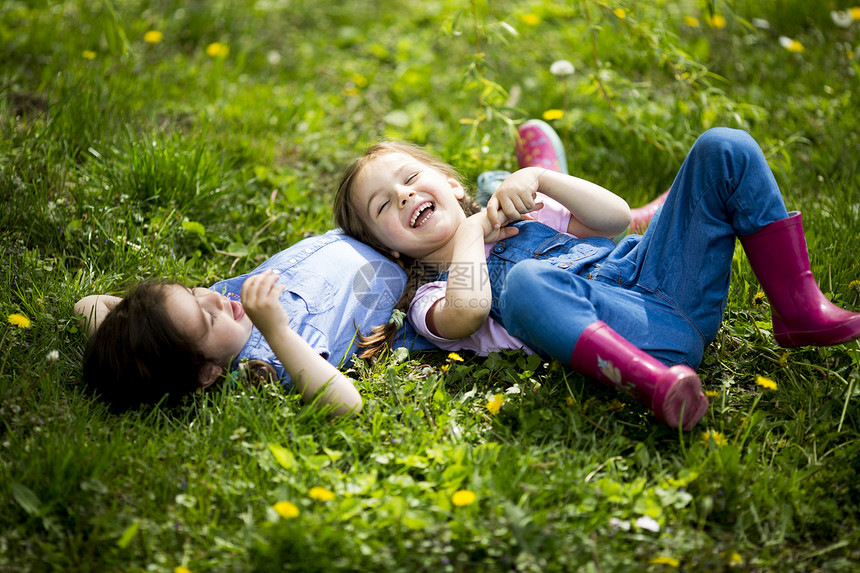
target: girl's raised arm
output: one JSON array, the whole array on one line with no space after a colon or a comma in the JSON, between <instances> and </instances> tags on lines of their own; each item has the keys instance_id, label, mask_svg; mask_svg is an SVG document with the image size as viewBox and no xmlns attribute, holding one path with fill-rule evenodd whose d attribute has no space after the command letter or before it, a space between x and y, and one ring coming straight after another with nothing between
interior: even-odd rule
<instances>
[{"instance_id":1,"label":"girl's raised arm","mask_svg":"<svg viewBox=\"0 0 860 573\"><path fill-rule=\"evenodd\" d=\"M610 191L589 181L543 168L535 167L527 167L512 174L499 187L487 206L488 217L493 225L504 224L505 220L513 221L522 219L525 213L540 207L534 203L535 193L539 191L556 200L566 207L572 214L568 228L568 232L580 238L599 236L613 237L626 230L631 220L631 211L625 200Z\"/></svg>"},{"instance_id":2,"label":"girl's raised arm","mask_svg":"<svg viewBox=\"0 0 860 573\"><path fill-rule=\"evenodd\" d=\"M241 295L243 306L248 315L260 331L289 374L305 403L313 400L318 392L323 391L320 404L335 406L333 413L339 415L359 412L362 407L362 398L351 380L322 357L290 327L288 315L280 303L279 296L284 287L276 284L277 276L268 271L248 278L243 285Z\"/></svg>"},{"instance_id":3,"label":"girl's raised arm","mask_svg":"<svg viewBox=\"0 0 860 573\"><path fill-rule=\"evenodd\" d=\"M74 304L74 313L81 316L80 323L88 335L92 335L101 323L104 318L116 305L122 298L111 295L89 295L81 299Z\"/></svg>"}]
</instances>

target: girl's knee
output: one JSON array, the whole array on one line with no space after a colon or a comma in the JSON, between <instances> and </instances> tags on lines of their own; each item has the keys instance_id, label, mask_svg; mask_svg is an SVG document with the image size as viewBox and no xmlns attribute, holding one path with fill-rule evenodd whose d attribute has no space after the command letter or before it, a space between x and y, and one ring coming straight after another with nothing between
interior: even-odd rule
<instances>
[{"instance_id":1,"label":"girl's knee","mask_svg":"<svg viewBox=\"0 0 860 573\"><path fill-rule=\"evenodd\" d=\"M700 135L696 141L691 152L707 155L722 154L731 155L738 153L751 153L760 154L760 147L750 134L744 130L722 127L710 128Z\"/></svg>"}]
</instances>

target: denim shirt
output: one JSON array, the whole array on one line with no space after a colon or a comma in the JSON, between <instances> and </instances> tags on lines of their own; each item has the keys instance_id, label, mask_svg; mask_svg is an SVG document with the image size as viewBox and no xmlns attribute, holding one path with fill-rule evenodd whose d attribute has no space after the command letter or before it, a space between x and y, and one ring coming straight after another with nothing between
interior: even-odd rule
<instances>
[{"instance_id":1,"label":"denim shirt","mask_svg":"<svg viewBox=\"0 0 860 573\"><path fill-rule=\"evenodd\" d=\"M407 283L405 273L394 263L370 247L344 234L338 230L307 238L276 254L249 273L217 282L209 288L239 302L242 285L247 277L269 269L279 276L278 283L287 285L279 298L290 319L290 327L330 363L338 367L348 365L357 347L357 330L366 335L373 327L389 322L393 308ZM255 325L248 341L233 363L234 369L243 359L258 359L272 364L285 387L291 387L289 376L265 339ZM396 346L406 346L414 351L435 348L407 325L397 333Z\"/></svg>"}]
</instances>

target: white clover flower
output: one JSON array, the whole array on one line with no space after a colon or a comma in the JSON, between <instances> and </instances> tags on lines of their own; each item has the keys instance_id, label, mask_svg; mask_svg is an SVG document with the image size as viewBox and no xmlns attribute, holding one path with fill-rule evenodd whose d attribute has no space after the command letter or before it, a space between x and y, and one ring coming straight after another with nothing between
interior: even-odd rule
<instances>
[{"instance_id":1,"label":"white clover flower","mask_svg":"<svg viewBox=\"0 0 860 573\"><path fill-rule=\"evenodd\" d=\"M648 516L642 516L637 518L635 522L636 527L642 529L647 530L653 532L659 532L660 526L658 522L652 518Z\"/></svg>"},{"instance_id":2,"label":"white clover flower","mask_svg":"<svg viewBox=\"0 0 860 573\"><path fill-rule=\"evenodd\" d=\"M853 22L853 17L851 11L847 10L843 11L831 11L830 14L831 18L835 25L844 28L850 27Z\"/></svg>"},{"instance_id":3,"label":"white clover flower","mask_svg":"<svg viewBox=\"0 0 860 573\"><path fill-rule=\"evenodd\" d=\"M609 526L616 530L629 531L631 526L630 522L626 520L622 520L615 517L609 518Z\"/></svg>"},{"instance_id":4,"label":"white clover flower","mask_svg":"<svg viewBox=\"0 0 860 573\"><path fill-rule=\"evenodd\" d=\"M768 20L760 18L753 18L752 23L754 27L764 30L768 30L772 28Z\"/></svg>"},{"instance_id":5,"label":"white clover flower","mask_svg":"<svg viewBox=\"0 0 860 573\"><path fill-rule=\"evenodd\" d=\"M45 359L47 364L49 365L53 364L59 360L59 352L56 350L50 350L46 355Z\"/></svg>"},{"instance_id":6,"label":"white clover flower","mask_svg":"<svg viewBox=\"0 0 860 573\"><path fill-rule=\"evenodd\" d=\"M551 64L550 69L551 74L562 77L574 74L575 69L574 66L570 61L566 60L557 60Z\"/></svg>"}]
</instances>

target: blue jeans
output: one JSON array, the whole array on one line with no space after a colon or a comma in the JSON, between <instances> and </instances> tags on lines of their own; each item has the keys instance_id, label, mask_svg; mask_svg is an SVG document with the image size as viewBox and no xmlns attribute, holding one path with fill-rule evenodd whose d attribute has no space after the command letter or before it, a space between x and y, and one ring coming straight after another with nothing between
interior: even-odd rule
<instances>
[{"instance_id":1,"label":"blue jeans","mask_svg":"<svg viewBox=\"0 0 860 573\"><path fill-rule=\"evenodd\" d=\"M564 262L564 256L522 260L509 268L496 300L496 313L508 331L538 351L569 365L571 353L586 326L600 319L634 345L667 364L685 364L694 368L700 364L705 347L716 337L725 309L736 237L751 235L767 225L788 216L781 193L757 143L746 132L718 127L703 133L694 145L676 177L666 201L652 221L645 234L628 236L604 258L580 268Z\"/></svg>"}]
</instances>

